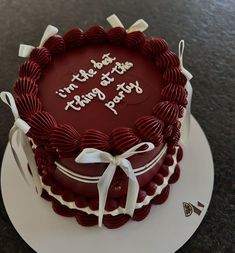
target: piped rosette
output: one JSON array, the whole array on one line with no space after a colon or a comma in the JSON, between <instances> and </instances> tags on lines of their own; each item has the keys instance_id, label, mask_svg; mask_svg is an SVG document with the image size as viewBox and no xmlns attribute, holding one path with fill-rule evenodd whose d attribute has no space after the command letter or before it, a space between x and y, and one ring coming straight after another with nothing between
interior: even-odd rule
<instances>
[{"instance_id":1,"label":"piped rosette","mask_svg":"<svg viewBox=\"0 0 235 253\"><path fill-rule=\"evenodd\" d=\"M22 64L21 65L19 71L19 77L22 78L28 78L34 81L36 81L40 78L41 74L41 70L40 66L36 62L32 61L29 60Z\"/></svg>"},{"instance_id":2,"label":"piped rosette","mask_svg":"<svg viewBox=\"0 0 235 253\"><path fill-rule=\"evenodd\" d=\"M51 37L45 42L44 47L50 52L51 56L55 56L60 54L64 52L65 50L65 43L63 37L59 35L55 35Z\"/></svg>"},{"instance_id":3,"label":"piped rosette","mask_svg":"<svg viewBox=\"0 0 235 253\"><path fill-rule=\"evenodd\" d=\"M125 43L127 34L125 29L121 27L114 27L116 28L111 28L111 29L107 31L107 40L112 44L117 45L121 46L119 45L124 45Z\"/></svg>"},{"instance_id":4,"label":"piped rosette","mask_svg":"<svg viewBox=\"0 0 235 253\"><path fill-rule=\"evenodd\" d=\"M142 54L149 58L153 59L160 56L168 50L168 45L166 41L164 39L160 38L155 38L145 42L143 45L142 50Z\"/></svg>"},{"instance_id":5,"label":"piped rosette","mask_svg":"<svg viewBox=\"0 0 235 253\"><path fill-rule=\"evenodd\" d=\"M30 78L24 77L22 78L18 78L13 87L14 95L19 97L27 94L28 95L34 95L36 96L38 92L38 86L35 81Z\"/></svg>"},{"instance_id":6,"label":"piped rosette","mask_svg":"<svg viewBox=\"0 0 235 253\"><path fill-rule=\"evenodd\" d=\"M106 41L106 33L103 27L98 25L96 26L94 26L89 29L84 33L84 38L86 43L87 42L89 44L97 44L102 43Z\"/></svg>"},{"instance_id":7,"label":"piped rosette","mask_svg":"<svg viewBox=\"0 0 235 253\"><path fill-rule=\"evenodd\" d=\"M38 111L40 112L37 112L30 118L29 123L31 127L29 132L29 136L40 140L47 140L50 135L51 131L57 126L57 124L54 118L48 112L42 111Z\"/></svg>"},{"instance_id":8,"label":"piped rosette","mask_svg":"<svg viewBox=\"0 0 235 253\"><path fill-rule=\"evenodd\" d=\"M35 62L39 64L41 68L44 68L51 60L51 55L48 49L44 47L42 48L34 48L31 53L30 56L30 60Z\"/></svg>"},{"instance_id":9,"label":"piped rosette","mask_svg":"<svg viewBox=\"0 0 235 253\"><path fill-rule=\"evenodd\" d=\"M79 150L79 145L81 136L80 135L77 131L76 129L69 125L65 124L64 125L60 125L56 127L51 131L50 138L50 144L52 148L53 148L62 155L65 154L72 154L75 152L77 153Z\"/></svg>"},{"instance_id":10,"label":"piped rosette","mask_svg":"<svg viewBox=\"0 0 235 253\"><path fill-rule=\"evenodd\" d=\"M41 111L42 109L42 105L40 100L35 96L26 94L26 95L21 96L16 98L16 103L19 113L22 117L23 119L28 120L31 118L34 113L37 113Z\"/></svg>"},{"instance_id":11,"label":"piped rosette","mask_svg":"<svg viewBox=\"0 0 235 253\"><path fill-rule=\"evenodd\" d=\"M75 48L82 46L85 42L84 35L83 31L79 28L73 28L64 34L63 38L66 46L66 48L70 49Z\"/></svg>"}]
</instances>

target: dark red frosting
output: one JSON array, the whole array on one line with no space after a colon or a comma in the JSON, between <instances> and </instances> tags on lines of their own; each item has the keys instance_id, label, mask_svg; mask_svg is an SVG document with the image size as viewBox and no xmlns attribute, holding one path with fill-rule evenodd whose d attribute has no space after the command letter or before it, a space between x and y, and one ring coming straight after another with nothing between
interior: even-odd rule
<instances>
[{"instance_id":1,"label":"dark red frosting","mask_svg":"<svg viewBox=\"0 0 235 253\"><path fill-rule=\"evenodd\" d=\"M126 37L126 44L128 48L135 50L137 50L141 48L145 41L145 37L143 33L139 31L135 31L135 32L128 33Z\"/></svg>"},{"instance_id":2,"label":"dark red frosting","mask_svg":"<svg viewBox=\"0 0 235 253\"><path fill-rule=\"evenodd\" d=\"M44 47L40 48L37 48L33 49L30 55L30 60L31 60L39 64L42 68L46 66L51 60L51 55L49 51Z\"/></svg>"},{"instance_id":3,"label":"dark red frosting","mask_svg":"<svg viewBox=\"0 0 235 253\"><path fill-rule=\"evenodd\" d=\"M42 109L42 105L39 99L35 96L29 95L27 94L16 98L16 102L17 108L21 116L25 119L30 119L33 114L41 111Z\"/></svg>"},{"instance_id":4,"label":"dark red frosting","mask_svg":"<svg viewBox=\"0 0 235 253\"><path fill-rule=\"evenodd\" d=\"M109 42L115 45L123 45L125 43L126 35L126 30L124 28L120 27L114 27L116 28L111 28L107 33L107 38Z\"/></svg>"},{"instance_id":5,"label":"dark red frosting","mask_svg":"<svg viewBox=\"0 0 235 253\"><path fill-rule=\"evenodd\" d=\"M120 154L126 151L132 147L140 143L141 141L141 140L134 132L132 128L122 127L124 128L117 128L112 131L111 136L111 141L113 148L115 151L115 153Z\"/></svg>"},{"instance_id":6,"label":"dark red frosting","mask_svg":"<svg viewBox=\"0 0 235 253\"><path fill-rule=\"evenodd\" d=\"M148 205L141 207L143 208L136 209L132 218L135 221L140 221L146 218L148 215L151 209L152 205L150 204Z\"/></svg>"},{"instance_id":7,"label":"dark red frosting","mask_svg":"<svg viewBox=\"0 0 235 253\"><path fill-rule=\"evenodd\" d=\"M180 70L180 69L176 67L171 67L173 68L169 68L164 72L163 76L163 80L166 82L176 83L184 86L185 85L187 80L185 76Z\"/></svg>"},{"instance_id":8,"label":"dark red frosting","mask_svg":"<svg viewBox=\"0 0 235 253\"><path fill-rule=\"evenodd\" d=\"M179 116L179 108L177 104L173 102L168 101L164 101L159 103L154 107L153 113L160 119L164 121L169 124L175 123L177 120Z\"/></svg>"},{"instance_id":9,"label":"dark red frosting","mask_svg":"<svg viewBox=\"0 0 235 253\"><path fill-rule=\"evenodd\" d=\"M163 99L166 100L175 102L179 104L179 105L186 106L187 104L187 93L186 89L182 86L170 83L165 87L164 87L161 93Z\"/></svg>"},{"instance_id":10,"label":"dark red frosting","mask_svg":"<svg viewBox=\"0 0 235 253\"><path fill-rule=\"evenodd\" d=\"M30 131L30 135L34 136L38 139L48 139L52 130L57 126L57 124L54 118L48 112L40 111L41 112L36 112L31 118L29 122L30 126L31 126Z\"/></svg>"},{"instance_id":11,"label":"dark red frosting","mask_svg":"<svg viewBox=\"0 0 235 253\"><path fill-rule=\"evenodd\" d=\"M30 60L20 65L19 73L19 77L21 78L25 78L25 77L29 78L34 81L36 81L40 78L41 74L41 70L40 65L33 61L31 61Z\"/></svg>"},{"instance_id":12,"label":"dark red frosting","mask_svg":"<svg viewBox=\"0 0 235 253\"><path fill-rule=\"evenodd\" d=\"M80 143L81 150L87 148L95 148L104 151L110 151L110 149L109 136L104 133L99 131L95 129L89 129L83 133L81 140L81 145Z\"/></svg>"},{"instance_id":13,"label":"dark red frosting","mask_svg":"<svg viewBox=\"0 0 235 253\"><path fill-rule=\"evenodd\" d=\"M173 128L173 130L168 142L169 142L169 144L173 146L177 145L178 141L179 142L181 134L180 132L180 128L176 126Z\"/></svg>"},{"instance_id":14,"label":"dark red frosting","mask_svg":"<svg viewBox=\"0 0 235 253\"><path fill-rule=\"evenodd\" d=\"M45 42L44 47L48 49L52 56L54 56L60 54L65 51L65 43L63 37L59 35L55 35L51 37Z\"/></svg>"},{"instance_id":15,"label":"dark red frosting","mask_svg":"<svg viewBox=\"0 0 235 253\"><path fill-rule=\"evenodd\" d=\"M73 152L77 152L79 150L80 136L80 135L72 126L64 124L65 125L61 125L53 129L50 136L50 140L51 146L57 150L61 153L69 153L73 154Z\"/></svg>"},{"instance_id":16,"label":"dark red frosting","mask_svg":"<svg viewBox=\"0 0 235 253\"><path fill-rule=\"evenodd\" d=\"M38 91L38 87L35 81L30 78L24 77L22 78L18 78L13 87L13 89L15 96L20 96L28 94L29 95L37 95Z\"/></svg>"},{"instance_id":17,"label":"dark red frosting","mask_svg":"<svg viewBox=\"0 0 235 253\"><path fill-rule=\"evenodd\" d=\"M179 67L180 64L178 56L174 53L168 50L158 56L155 60L156 62L156 66L160 68L160 69L164 69L172 67Z\"/></svg>"},{"instance_id":18,"label":"dark red frosting","mask_svg":"<svg viewBox=\"0 0 235 253\"><path fill-rule=\"evenodd\" d=\"M103 43L106 39L106 33L102 26L96 25L98 26L94 26L87 30L84 34L85 39L86 43L91 44Z\"/></svg>"},{"instance_id":19,"label":"dark red frosting","mask_svg":"<svg viewBox=\"0 0 235 253\"><path fill-rule=\"evenodd\" d=\"M171 136L173 130L173 126L172 125L168 125L164 128L163 133L166 138Z\"/></svg>"},{"instance_id":20,"label":"dark red frosting","mask_svg":"<svg viewBox=\"0 0 235 253\"><path fill-rule=\"evenodd\" d=\"M53 115L59 124L70 124L81 134L91 128L98 130L108 135L117 127L133 127L135 120L144 115L150 115L154 104L161 99L162 77L161 73L156 68L155 62L141 55L136 51L127 48L104 43L104 44L85 46L71 50L67 50L65 54L55 57L45 70L39 83L39 96L46 111ZM114 62L101 70L97 70L97 74L83 83L77 82L73 82L79 87L68 95L64 99L59 97L55 92L64 87L67 87L71 82L73 74L78 73L79 69L87 70L93 66L90 62L91 58L100 61L104 53L110 53L110 57L116 57L116 61L121 62L133 62L134 66L122 75L115 73L111 75L115 80L106 87L100 86L100 81L103 73L109 72L115 64ZM125 93L125 98L118 104L116 104L118 115L116 115L109 109L104 104L112 99L119 93L116 89L117 84L134 82L138 81L143 90L143 94L137 94L134 90L131 94ZM66 102L73 100L74 95L83 95L89 93L95 87L99 88L106 96L105 101L101 101L95 97L87 106L78 111L71 109L65 110ZM153 92L156 96L151 96Z\"/></svg>"},{"instance_id":21,"label":"dark red frosting","mask_svg":"<svg viewBox=\"0 0 235 253\"><path fill-rule=\"evenodd\" d=\"M144 116L140 118L135 122L135 128L143 140L152 142L155 146L159 146L163 141L163 131L164 125L163 121L157 119L153 116Z\"/></svg>"},{"instance_id":22,"label":"dark red frosting","mask_svg":"<svg viewBox=\"0 0 235 253\"><path fill-rule=\"evenodd\" d=\"M146 41L144 45L142 51L144 55L150 58L154 58L161 55L166 51L168 50L168 45L166 41L164 39L160 38L155 38L148 41Z\"/></svg>"},{"instance_id":23,"label":"dark red frosting","mask_svg":"<svg viewBox=\"0 0 235 253\"><path fill-rule=\"evenodd\" d=\"M63 38L65 42L66 48L70 49L82 46L83 45L85 41L84 40L84 34L81 29L77 28L73 28L64 34Z\"/></svg>"}]
</instances>

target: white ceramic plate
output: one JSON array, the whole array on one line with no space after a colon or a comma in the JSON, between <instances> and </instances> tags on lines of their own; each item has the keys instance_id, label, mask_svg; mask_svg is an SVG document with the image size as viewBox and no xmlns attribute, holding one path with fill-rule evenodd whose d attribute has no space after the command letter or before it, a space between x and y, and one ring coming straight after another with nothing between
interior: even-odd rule
<instances>
[{"instance_id":1,"label":"white ceramic plate","mask_svg":"<svg viewBox=\"0 0 235 253\"><path fill-rule=\"evenodd\" d=\"M111 230L104 228L92 227L88 228L78 225L75 218L65 218L54 213L50 203L37 196L25 183L18 170L8 144L6 149L2 164L1 183L3 199L7 212L12 223L20 235L30 247L39 253L49 253L53 252L62 253L78 252L117 253L123 252L136 253L140 252L153 253L159 252L164 253L170 253L174 252L178 249L191 237L198 227L203 219L209 205L213 189L214 171L211 151L205 135L196 120L192 116L190 139L187 148L184 152L183 162L181 162L181 176L178 182L172 186L168 200L163 205L157 206L153 206L149 215L146 219L140 222L136 222L130 221L119 229ZM183 207L183 202L186 202L187 212L188 217L185 216L185 211Z\"/></svg>"}]
</instances>

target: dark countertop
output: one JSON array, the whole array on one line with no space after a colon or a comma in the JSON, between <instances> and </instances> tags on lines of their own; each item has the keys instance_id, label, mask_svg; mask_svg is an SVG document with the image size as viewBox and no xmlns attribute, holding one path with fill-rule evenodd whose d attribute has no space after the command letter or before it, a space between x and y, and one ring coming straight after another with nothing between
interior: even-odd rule
<instances>
[{"instance_id":1,"label":"dark countertop","mask_svg":"<svg viewBox=\"0 0 235 253\"><path fill-rule=\"evenodd\" d=\"M235 185L232 181L235 177L234 171L235 165L235 75L235 0L180 0L176 1L164 0L127 1L123 0L115 1L101 0L97 1L89 0L73 0L67 1L55 0L47 1L25 0L17 1L0 0L0 90L11 90L12 85L17 76L18 65L23 60L17 57L19 44L23 43L31 45L38 45L41 36L47 24L52 24L59 28L60 34L71 28L77 26L85 29L96 23L108 28L105 18L113 13L117 14L126 26L130 25L140 18L145 19L150 26L146 33L151 35L164 37L169 43L172 50L176 52L178 43L183 38L186 42L186 48L184 56L185 67L195 76L192 82L194 89L192 112L204 130L211 146L213 154L215 167L215 182L212 200L207 215L194 235L178 252L180 253L235 252ZM3 205L2 199L0 199L0 253L27 252L34 252L19 236L10 222ZM7 134L13 122L11 111L0 102L0 158L1 160L7 143Z\"/></svg>"}]
</instances>

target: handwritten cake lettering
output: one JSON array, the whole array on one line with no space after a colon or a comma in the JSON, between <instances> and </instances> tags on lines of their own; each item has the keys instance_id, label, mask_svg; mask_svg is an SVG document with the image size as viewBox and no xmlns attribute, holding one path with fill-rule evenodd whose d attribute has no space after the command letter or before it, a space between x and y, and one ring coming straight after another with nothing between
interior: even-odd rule
<instances>
[{"instance_id":1,"label":"handwritten cake lettering","mask_svg":"<svg viewBox=\"0 0 235 253\"><path fill-rule=\"evenodd\" d=\"M121 84L118 84L116 90L120 90L118 94L113 99L113 100L106 103L105 102L105 106L112 110L115 115L117 115L118 114L116 110L114 108L116 104L120 103L120 102L124 97L125 99L125 94L123 93L127 93L130 94L134 88L137 94L142 94L143 92L142 88L139 86L139 82L137 81L134 82L136 83L130 83L127 85L126 86L125 82Z\"/></svg>"},{"instance_id":2,"label":"handwritten cake lettering","mask_svg":"<svg viewBox=\"0 0 235 253\"><path fill-rule=\"evenodd\" d=\"M70 84L70 85L62 89L59 89L59 91L56 91L56 95L57 93L60 97L64 98L68 97L66 96L68 95L63 93L66 92L69 94L77 88L79 87L73 83Z\"/></svg>"},{"instance_id":3,"label":"handwritten cake lettering","mask_svg":"<svg viewBox=\"0 0 235 253\"><path fill-rule=\"evenodd\" d=\"M114 78L111 78L110 75L112 73L119 73L117 74L122 75L128 70L132 67L133 67L133 63L129 62L122 63L118 62L116 62L116 65L112 68L111 72L107 72L106 74L102 73L102 75L100 85L104 86L108 86L110 83L114 81Z\"/></svg>"},{"instance_id":4,"label":"handwritten cake lettering","mask_svg":"<svg viewBox=\"0 0 235 253\"><path fill-rule=\"evenodd\" d=\"M115 62L110 71L105 73L101 73L99 85L102 87L106 87L115 82L114 74L124 75L127 71L133 67L133 63L128 61L122 62L116 61L116 57L110 56L110 52L102 55L101 61L92 59L90 61L93 66L94 67L87 70L80 69L77 73L73 74L71 82L67 87L61 88L55 92L59 97L64 99L70 94L79 88L80 85L84 85L85 82L92 78L103 68ZM143 93L143 90L140 86L140 82L136 80L129 83L124 82L116 85L116 91L119 91L111 101L107 101L106 96L104 91L98 88L94 88L86 94L80 95L74 95L73 99L67 102L65 108L66 111L70 109L77 111L79 111L93 101L95 98L105 102L104 105L114 113L114 115L118 115L117 109L114 107L118 104L125 98L127 94L134 92L139 95Z\"/></svg>"},{"instance_id":5,"label":"handwritten cake lettering","mask_svg":"<svg viewBox=\"0 0 235 253\"><path fill-rule=\"evenodd\" d=\"M89 69L87 72L81 69L80 71L79 69L79 73L75 75L73 75L73 77L71 81L74 82L75 80L81 82L86 82L89 78L94 76L97 72L97 71L92 70L94 69Z\"/></svg>"},{"instance_id":6,"label":"handwritten cake lettering","mask_svg":"<svg viewBox=\"0 0 235 253\"><path fill-rule=\"evenodd\" d=\"M92 59L90 62L93 64L93 67L99 69L99 70L103 68L103 66L106 66L110 64L117 59L115 58L117 57L112 58L110 57L110 53L106 53L108 54L104 54L102 57L102 61L100 62L96 62L96 61Z\"/></svg>"},{"instance_id":7,"label":"handwritten cake lettering","mask_svg":"<svg viewBox=\"0 0 235 253\"><path fill-rule=\"evenodd\" d=\"M67 102L67 104L65 108L65 110L69 110L67 109L71 108L77 111L82 110L80 109L84 107L88 104L97 96L99 99L100 100L104 100L106 96L105 95L104 93L97 88L95 88L90 92L85 95L81 95L83 96L76 95L74 96L74 100Z\"/></svg>"}]
</instances>

